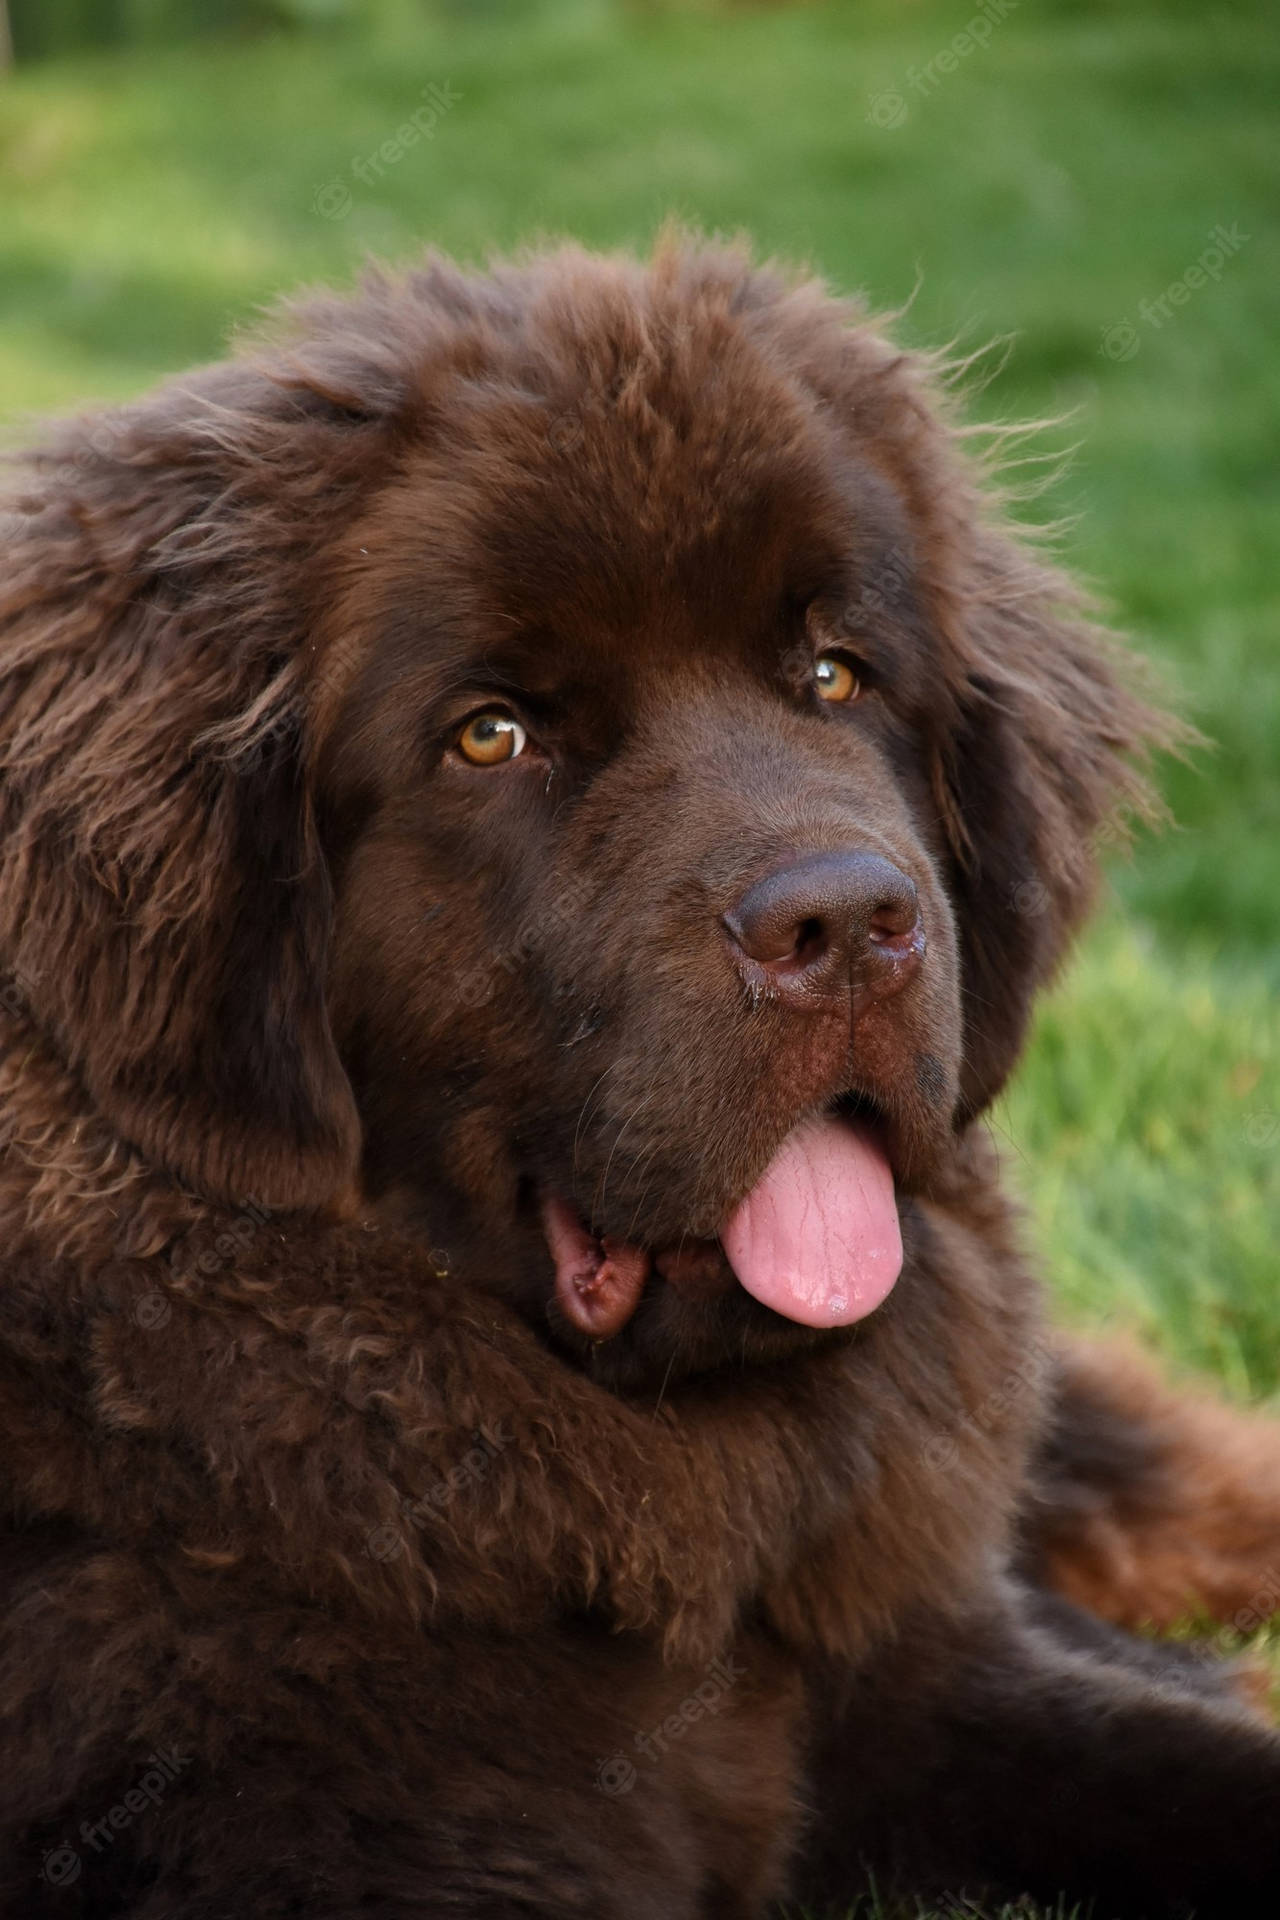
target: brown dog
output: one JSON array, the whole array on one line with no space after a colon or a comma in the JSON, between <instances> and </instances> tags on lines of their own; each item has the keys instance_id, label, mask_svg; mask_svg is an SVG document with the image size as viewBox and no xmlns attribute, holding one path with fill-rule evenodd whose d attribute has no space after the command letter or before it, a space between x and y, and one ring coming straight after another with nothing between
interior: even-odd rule
<instances>
[{"instance_id":1,"label":"brown dog","mask_svg":"<svg viewBox=\"0 0 1280 1920\"><path fill-rule=\"evenodd\" d=\"M979 1119L1019 1056L1031 1002L1089 905L1098 825L1140 790L1129 757L1158 732L1065 583L1000 528L937 405L928 370L822 292L713 249L666 245L648 268L568 252L474 278L443 265L300 308L254 353L57 436L29 458L8 519L0 611L0 1079L6 1627L0 1640L5 1912L225 1920L291 1915L751 1916L781 1895L845 1903L872 1875L904 1892L1099 1896L1106 1915L1230 1914L1280 1892L1280 1744L1209 1667L1102 1622L1247 1602L1280 1526L1254 1443L1182 1417L1145 1378L1051 1352Z\"/></svg>"}]
</instances>

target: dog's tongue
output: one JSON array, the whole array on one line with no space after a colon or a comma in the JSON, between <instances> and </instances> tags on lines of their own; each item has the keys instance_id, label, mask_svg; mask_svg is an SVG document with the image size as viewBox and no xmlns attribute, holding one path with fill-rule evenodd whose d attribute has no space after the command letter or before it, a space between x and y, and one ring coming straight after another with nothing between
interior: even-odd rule
<instances>
[{"instance_id":1,"label":"dog's tongue","mask_svg":"<svg viewBox=\"0 0 1280 1920\"><path fill-rule=\"evenodd\" d=\"M759 1302L792 1321L817 1328L854 1323L880 1305L898 1277L903 1257L891 1168L873 1133L856 1123L831 1117L803 1124L788 1137L758 1183L737 1208L722 1231L722 1244L741 1286Z\"/></svg>"}]
</instances>

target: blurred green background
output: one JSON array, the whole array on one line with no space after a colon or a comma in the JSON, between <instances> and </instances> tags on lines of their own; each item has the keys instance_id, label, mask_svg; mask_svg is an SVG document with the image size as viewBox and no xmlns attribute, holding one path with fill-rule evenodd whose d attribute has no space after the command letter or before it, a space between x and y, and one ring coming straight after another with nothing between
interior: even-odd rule
<instances>
[{"instance_id":1,"label":"blurred green background","mask_svg":"<svg viewBox=\"0 0 1280 1920\"><path fill-rule=\"evenodd\" d=\"M1276 559L1280 474L1280 257L1276 197L1280 44L1273 0L958 0L869 0L760 6L568 0L8 0L16 65L0 82L0 421L134 394L161 373L216 354L262 301L302 280L348 280L368 253L406 260L427 242L470 259L548 234L643 247L669 212L714 230L742 230L886 308L917 295L900 331L912 342L1011 340L1008 362L972 403L983 418L1071 415L1043 443L1075 458L1034 515L1069 518L1063 549L1170 674L1213 749L1161 772L1179 828L1140 843L1067 982L1044 1009L1031 1059L994 1123L1067 1317L1135 1326L1183 1366L1209 1368L1239 1394L1272 1395L1280 1384L1280 1022L1280 592ZM416 110L423 137L398 139Z\"/></svg>"}]
</instances>

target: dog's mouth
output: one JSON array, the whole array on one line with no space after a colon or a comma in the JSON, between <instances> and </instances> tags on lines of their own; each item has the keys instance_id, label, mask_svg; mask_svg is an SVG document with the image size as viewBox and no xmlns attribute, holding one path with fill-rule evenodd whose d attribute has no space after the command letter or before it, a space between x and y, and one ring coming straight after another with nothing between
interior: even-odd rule
<instances>
[{"instance_id":1,"label":"dog's mouth","mask_svg":"<svg viewBox=\"0 0 1280 1920\"><path fill-rule=\"evenodd\" d=\"M717 1240L653 1249L607 1236L597 1237L561 1195L544 1195L541 1221L555 1268L555 1299L566 1322L591 1340L609 1340L627 1326L653 1274L681 1291L705 1296L738 1287L785 1320L820 1330L852 1324L878 1308L893 1287L903 1263L894 1178L881 1127L861 1102L841 1100L821 1115L805 1119L787 1136L760 1178L728 1215Z\"/></svg>"}]
</instances>

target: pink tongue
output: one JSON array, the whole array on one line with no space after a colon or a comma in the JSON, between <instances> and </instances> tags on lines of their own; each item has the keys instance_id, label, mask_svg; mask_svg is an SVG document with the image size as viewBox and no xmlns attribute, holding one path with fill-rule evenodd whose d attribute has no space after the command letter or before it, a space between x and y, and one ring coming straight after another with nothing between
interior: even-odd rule
<instances>
[{"instance_id":1,"label":"pink tongue","mask_svg":"<svg viewBox=\"0 0 1280 1920\"><path fill-rule=\"evenodd\" d=\"M733 1213L721 1234L722 1245L740 1283L756 1300L792 1321L817 1328L854 1323L881 1304L897 1279L902 1263L902 1249L891 1169L873 1134L856 1123L830 1117L804 1124L788 1137L761 1179Z\"/></svg>"}]
</instances>

